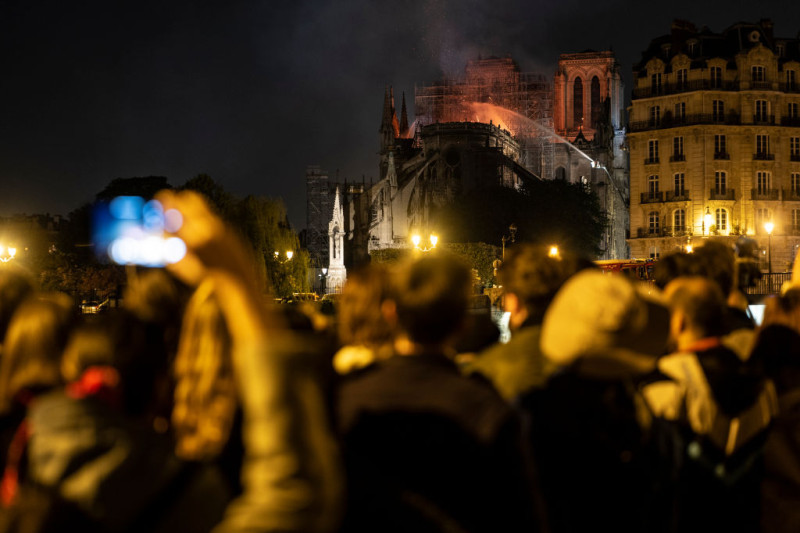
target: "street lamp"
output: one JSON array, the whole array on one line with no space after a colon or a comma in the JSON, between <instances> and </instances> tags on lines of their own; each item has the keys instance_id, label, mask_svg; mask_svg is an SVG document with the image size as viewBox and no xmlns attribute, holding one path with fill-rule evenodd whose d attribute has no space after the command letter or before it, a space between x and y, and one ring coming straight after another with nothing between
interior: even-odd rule
<instances>
[{"instance_id":1,"label":"street lamp","mask_svg":"<svg viewBox=\"0 0 800 533\"><path fill-rule=\"evenodd\" d=\"M769 277L768 284L768 289L771 294L772 291L772 280L771 273L772 275L771 262L771 236L774 229L774 225L772 221L769 221L764 224L764 227L768 234L768 273Z\"/></svg>"},{"instance_id":2,"label":"street lamp","mask_svg":"<svg viewBox=\"0 0 800 533\"><path fill-rule=\"evenodd\" d=\"M280 254L278 251L274 251L274 256L276 261L280 263L286 263L286 262L291 260L293 256L293 251L289 250L285 252L286 257L285 261L280 259Z\"/></svg>"},{"instance_id":3,"label":"street lamp","mask_svg":"<svg viewBox=\"0 0 800 533\"><path fill-rule=\"evenodd\" d=\"M320 274L321 282L321 292L326 295L326 283L327 279L328 269L327 267L322 267L321 270L321 276Z\"/></svg>"},{"instance_id":4,"label":"street lamp","mask_svg":"<svg viewBox=\"0 0 800 533\"><path fill-rule=\"evenodd\" d=\"M429 252L434 249L435 249L438 242L438 237L434 234L430 234L429 237L430 246L421 247L422 237L418 234L414 234L411 238L412 243L415 249L424 252Z\"/></svg>"},{"instance_id":5,"label":"street lamp","mask_svg":"<svg viewBox=\"0 0 800 533\"><path fill-rule=\"evenodd\" d=\"M10 261L15 258L16 252L16 248L12 247L5 248L0 244L0 262L6 263Z\"/></svg>"},{"instance_id":6,"label":"street lamp","mask_svg":"<svg viewBox=\"0 0 800 533\"><path fill-rule=\"evenodd\" d=\"M559 251L558 246L554 245L550 246L548 254L550 256L548 257L559 258Z\"/></svg>"},{"instance_id":7,"label":"street lamp","mask_svg":"<svg viewBox=\"0 0 800 533\"><path fill-rule=\"evenodd\" d=\"M513 244L515 241L515 236L518 228L514 222L509 227L509 236L503 235L501 239L502 243L502 250L501 259L504 260L505 247L505 243L510 240Z\"/></svg>"},{"instance_id":8,"label":"street lamp","mask_svg":"<svg viewBox=\"0 0 800 533\"><path fill-rule=\"evenodd\" d=\"M703 218L703 234L707 236L710 232L710 228L713 222L713 218L709 208L707 205L705 216Z\"/></svg>"}]
</instances>

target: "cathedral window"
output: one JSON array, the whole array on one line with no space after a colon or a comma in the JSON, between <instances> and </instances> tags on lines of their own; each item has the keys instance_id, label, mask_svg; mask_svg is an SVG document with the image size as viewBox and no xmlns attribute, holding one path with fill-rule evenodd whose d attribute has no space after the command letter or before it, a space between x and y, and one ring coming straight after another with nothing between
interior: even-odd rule
<instances>
[{"instance_id":1,"label":"cathedral window","mask_svg":"<svg viewBox=\"0 0 800 533\"><path fill-rule=\"evenodd\" d=\"M590 102L591 106L591 118L592 122L591 126L596 129L597 129L602 116L601 98L600 89L600 82L598 77L594 76L591 81L591 98Z\"/></svg>"},{"instance_id":2,"label":"cathedral window","mask_svg":"<svg viewBox=\"0 0 800 533\"><path fill-rule=\"evenodd\" d=\"M577 77L574 81L573 90L573 122L575 128L583 125L583 83L581 78Z\"/></svg>"}]
</instances>

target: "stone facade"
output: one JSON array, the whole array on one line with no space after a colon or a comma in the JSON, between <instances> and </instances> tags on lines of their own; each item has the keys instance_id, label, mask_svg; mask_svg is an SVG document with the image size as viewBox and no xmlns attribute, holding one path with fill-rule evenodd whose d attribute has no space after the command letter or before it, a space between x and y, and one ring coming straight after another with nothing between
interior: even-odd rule
<instances>
[{"instance_id":1,"label":"stone facade","mask_svg":"<svg viewBox=\"0 0 800 533\"><path fill-rule=\"evenodd\" d=\"M612 51L587 52L560 55L558 70L554 79L554 129L560 138L554 139L556 146L554 161L555 168L554 177L584 183L595 191L608 218L608 226L600 246L602 253L599 259L620 259L630 257L626 240L629 227L628 211L629 193L628 157L625 150L624 87L621 78L619 65Z\"/></svg>"},{"instance_id":2,"label":"stone facade","mask_svg":"<svg viewBox=\"0 0 800 533\"><path fill-rule=\"evenodd\" d=\"M766 262L766 248L771 243L772 271L783 271L792 262L800 242L800 40L775 38L771 21L763 20L753 24L739 23L717 34L705 28L698 32L692 24L676 20L669 35L654 39L633 71L635 83L629 115L630 125L629 139L631 174L630 245L633 258L655 257L688 244L699 245L705 238L716 237L732 241L744 234L756 238ZM770 220L775 225L770 240L763 225Z\"/></svg>"}]
</instances>

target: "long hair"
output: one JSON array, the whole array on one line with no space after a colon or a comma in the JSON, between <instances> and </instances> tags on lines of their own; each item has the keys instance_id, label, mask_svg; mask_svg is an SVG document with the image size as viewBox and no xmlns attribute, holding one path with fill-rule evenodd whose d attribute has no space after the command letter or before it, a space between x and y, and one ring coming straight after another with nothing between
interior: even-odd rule
<instances>
[{"instance_id":1,"label":"long hair","mask_svg":"<svg viewBox=\"0 0 800 533\"><path fill-rule=\"evenodd\" d=\"M216 457L223 449L229 438L237 404L237 399L232 360L232 343L228 328L218 302L219 296L210 282L204 282L197 289L187 305L174 366L175 386L172 420L176 441L176 453L182 458L192 460L207 460Z\"/></svg>"},{"instance_id":2,"label":"long hair","mask_svg":"<svg viewBox=\"0 0 800 533\"><path fill-rule=\"evenodd\" d=\"M76 309L70 297L61 293L48 293L30 297L21 304L12 318L5 337L2 361L0 368L0 406L4 412L9 410L20 393L24 391L38 392L61 384L61 359L71 329L77 317Z\"/></svg>"}]
</instances>

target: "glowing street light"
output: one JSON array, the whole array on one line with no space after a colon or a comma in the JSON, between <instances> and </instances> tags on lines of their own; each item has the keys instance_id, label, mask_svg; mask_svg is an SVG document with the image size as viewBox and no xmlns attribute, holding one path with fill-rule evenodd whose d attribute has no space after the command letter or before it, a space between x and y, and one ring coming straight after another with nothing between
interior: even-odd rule
<instances>
[{"instance_id":1,"label":"glowing street light","mask_svg":"<svg viewBox=\"0 0 800 533\"><path fill-rule=\"evenodd\" d=\"M713 222L713 218L711 213L709 207L706 207L706 212L703 218L703 234L708 235L710 231L710 227L712 226Z\"/></svg>"},{"instance_id":2,"label":"glowing street light","mask_svg":"<svg viewBox=\"0 0 800 533\"><path fill-rule=\"evenodd\" d=\"M12 260L15 256L17 251L15 247L4 248L3 245L0 245L0 262L6 263Z\"/></svg>"},{"instance_id":3,"label":"glowing street light","mask_svg":"<svg viewBox=\"0 0 800 533\"><path fill-rule=\"evenodd\" d=\"M278 251L274 251L274 256L276 261L280 263L285 263L291 260L293 256L293 251L289 250L285 252L286 258L287 259L281 260L280 258L280 254Z\"/></svg>"},{"instance_id":4,"label":"glowing street light","mask_svg":"<svg viewBox=\"0 0 800 533\"><path fill-rule=\"evenodd\" d=\"M429 237L430 246L421 247L422 239L419 234L413 234L411 238L412 243L415 249L424 252L428 252L436 248L438 241L438 237L434 234L430 234Z\"/></svg>"},{"instance_id":5,"label":"glowing street light","mask_svg":"<svg viewBox=\"0 0 800 533\"><path fill-rule=\"evenodd\" d=\"M693 247L692 243L687 243L685 246L685 252L690 254L693 253Z\"/></svg>"},{"instance_id":6,"label":"glowing street light","mask_svg":"<svg viewBox=\"0 0 800 533\"><path fill-rule=\"evenodd\" d=\"M551 247L550 245L549 251L548 253L549 257L557 258L561 257L559 255L559 250L557 246L556 245L552 245Z\"/></svg>"},{"instance_id":7,"label":"glowing street light","mask_svg":"<svg viewBox=\"0 0 800 533\"><path fill-rule=\"evenodd\" d=\"M771 287L772 281L771 276L772 272L771 267L771 236L774 229L774 223L771 221L769 221L764 224L764 227L768 234L768 274L770 274L769 281L769 289L771 293Z\"/></svg>"}]
</instances>

